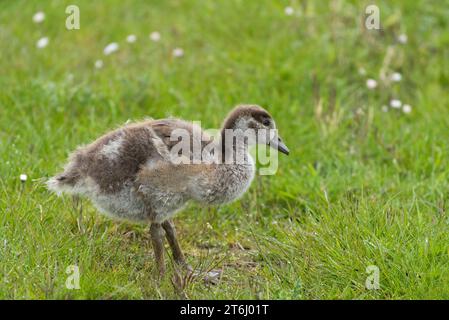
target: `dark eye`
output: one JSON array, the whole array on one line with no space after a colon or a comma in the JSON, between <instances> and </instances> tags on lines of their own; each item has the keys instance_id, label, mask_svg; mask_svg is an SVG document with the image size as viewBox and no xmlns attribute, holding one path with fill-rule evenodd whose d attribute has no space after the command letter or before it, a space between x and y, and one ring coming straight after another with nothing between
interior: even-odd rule
<instances>
[{"instance_id":1,"label":"dark eye","mask_svg":"<svg viewBox=\"0 0 449 320\"><path fill-rule=\"evenodd\" d=\"M263 125L265 126L269 126L271 123L270 119L266 119L264 120L263 121Z\"/></svg>"}]
</instances>

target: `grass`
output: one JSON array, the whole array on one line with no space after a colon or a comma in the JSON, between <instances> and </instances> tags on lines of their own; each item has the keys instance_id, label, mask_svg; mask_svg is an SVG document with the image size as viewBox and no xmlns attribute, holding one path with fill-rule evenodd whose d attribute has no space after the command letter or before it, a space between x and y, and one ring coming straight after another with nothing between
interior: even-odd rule
<instances>
[{"instance_id":1,"label":"grass","mask_svg":"<svg viewBox=\"0 0 449 320\"><path fill-rule=\"evenodd\" d=\"M379 2L382 30L372 32L363 28L364 4L357 1L151 1L76 1L81 11L81 30L65 30L65 8L74 1L1 1L0 12L0 299L176 299L184 297L201 299L449 299L449 149L448 145L449 67L448 7L439 2L413 1ZM58 198L46 190L42 181L60 170L70 150L131 119L172 116L201 121L205 128L218 127L231 107L242 102L258 103L270 109L291 152L290 157L280 157L276 176L257 176L246 196L233 204L212 209L191 205L176 217L181 244L191 264L205 267L217 265L225 270L220 284L210 287L197 280L187 282L181 293L173 287L171 262L167 277L158 284L147 226L114 222L98 214L89 201L83 200L81 211L69 197ZM81 274L79 291L66 289L66 267L77 264ZM373 264L380 269L380 290L366 289L367 268ZM387 113L381 110L393 97L413 106L410 114L390 108ZM400 83L383 83L378 76L397 71L404 77ZM101 50L113 40L119 43L120 51L105 57ZM40 9L47 15L42 24L33 23L31 17ZM51 40L46 48L36 49L35 42L45 35ZM163 36L159 43L150 42L148 34L156 29ZM379 86L373 91L366 88L366 78L378 79ZM177 59L170 54L175 47L184 48L185 56ZM137 42L131 45L124 40L128 34L137 34ZM395 41L401 33L409 35L406 45ZM283 9L291 4L296 14L288 17ZM104 60L104 68L94 69L96 59ZM30 178L23 184L18 178L23 172Z\"/></svg>"}]
</instances>

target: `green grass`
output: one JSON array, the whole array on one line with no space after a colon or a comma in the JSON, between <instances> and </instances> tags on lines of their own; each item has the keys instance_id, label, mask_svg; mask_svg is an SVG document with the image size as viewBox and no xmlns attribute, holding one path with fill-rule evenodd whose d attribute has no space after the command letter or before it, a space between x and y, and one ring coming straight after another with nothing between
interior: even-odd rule
<instances>
[{"instance_id":1,"label":"green grass","mask_svg":"<svg viewBox=\"0 0 449 320\"><path fill-rule=\"evenodd\" d=\"M357 1L149 1L76 1L81 11L81 30L65 30L65 7L75 1L0 1L0 298L63 299L176 299L186 296L193 299L428 299L449 299L449 132L449 64L449 7L442 1L379 1L382 31L367 31L363 26L364 4ZM146 226L118 223L99 215L86 199L80 212L69 197L58 198L46 190L42 181L60 170L70 150L129 120L174 116L201 121L205 128L218 127L229 109L240 102L261 104L271 111L292 154L280 157L276 176L258 176L244 198L230 205L207 209L192 204L175 218L181 243L190 264L206 267L217 265L225 270L221 284L209 287L197 279L187 283L181 295L171 283L172 266L160 284L156 280L151 244ZM66 267L78 264L81 273L80 290L66 289ZM365 289L366 268L372 264L380 268L380 290ZM410 115L394 109L382 113L391 98L397 98L413 106ZM385 85L378 78L382 69L388 73L398 71L404 76L402 82ZM120 43L120 51L105 57L101 50L113 40ZM38 9L47 13L44 23L34 24L31 18ZM41 36L49 36L50 44L40 51L34 44ZM163 35L159 44L148 40L149 32L157 30ZM366 89L366 78L378 79L379 87L373 90ZM176 47L184 48L185 56L175 60L170 53ZM283 10L291 4L300 15L286 16ZM126 44L125 37L133 32L139 38L135 44ZM395 39L400 34L407 33L409 42L400 45ZM104 60L104 67L98 71L93 66L96 59ZM22 172L30 177L23 185L18 178Z\"/></svg>"}]
</instances>

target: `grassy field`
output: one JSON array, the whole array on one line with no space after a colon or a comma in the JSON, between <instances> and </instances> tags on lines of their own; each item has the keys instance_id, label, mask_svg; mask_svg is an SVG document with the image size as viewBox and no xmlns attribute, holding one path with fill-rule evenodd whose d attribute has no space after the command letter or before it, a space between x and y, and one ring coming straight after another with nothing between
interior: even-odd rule
<instances>
[{"instance_id":1,"label":"grassy field","mask_svg":"<svg viewBox=\"0 0 449 320\"><path fill-rule=\"evenodd\" d=\"M129 0L87 1L0 1L0 298L30 299L176 299L184 297L195 299L449 299L449 65L449 7L442 1L374 1L380 8L381 30L368 30L364 27L365 3L356 1L133 1ZM175 218L181 243L191 265L204 268L217 266L225 271L220 283L211 287L198 279L186 282L182 292L172 284L173 266L169 261L167 277L157 283L148 226L114 222L98 214L88 200L76 205L70 197L59 198L47 191L42 182L60 170L71 150L130 120L172 116L201 121L205 128L217 128L231 107L239 103L256 103L266 107L273 115L292 154L279 157L279 170L275 176L258 176L242 200L215 209L191 205ZM65 30L66 5L77 4L81 12L81 30ZM78 265L80 272L80 290L66 289L67 266ZM369 265L379 268L379 290L368 290L365 285ZM119 51L105 57L102 50L111 42L119 43ZM411 106L411 110L388 107L393 98ZM46 15L43 23L33 23L32 16L41 9ZM45 48L36 48L36 42L44 36L50 40ZM173 48L183 48L184 56L176 58L172 55ZM150 41L149 33L159 31L160 42ZM395 71L403 75L400 82L389 81ZM368 89L367 79L377 80L377 88ZM135 43L125 42L129 33L138 36ZM103 61L103 68L93 67L98 58ZM29 179L22 184L18 176L25 173ZM293 7L293 15L285 14L286 6Z\"/></svg>"}]
</instances>

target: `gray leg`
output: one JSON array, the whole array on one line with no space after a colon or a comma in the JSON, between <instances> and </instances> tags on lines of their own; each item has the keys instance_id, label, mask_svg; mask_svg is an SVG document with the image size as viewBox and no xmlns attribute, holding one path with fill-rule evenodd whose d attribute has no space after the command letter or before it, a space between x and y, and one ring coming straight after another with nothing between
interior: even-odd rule
<instances>
[{"instance_id":1,"label":"gray leg","mask_svg":"<svg viewBox=\"0 0 449 320\"><path fill-rule=\"evenodd\" d=\"M172 220L167 220L162 223L163 230L165 230L166 236L173 253L173 257L176 263L185 268L190 275L194 277L201 276L198 272L194 270L191 266L186 263L185 258L178 243L176 233L175 227ZM203 276L203 280L207 283L211 283L213 284L218 283L219 279L221 276L221 271L213 270L209 272L206 272Z\"/></svg>"},{"instance_id":2,"label":"gray leg","mask_svg":"<svg viewBox=\"0 0 449 320\"><path fill-rule=\"evenodd\" d=\"M165 231L167 240L168 240L170 246L173 253L173 257L176 263L183 266L187 266L184 256L177 240L177 237L175 227L172 220L167 220L162 223L162 226Z\"/></svg>"},{"instance_id":3,"label":"gray leg","mask_svg":"<svg viewBox=\"0 0 449 320\"><path fill-rule=\"evenodd\" d=\"M152 223L150 227L150 233L154 252L157 266L159 273L160 277L161 276L165 273L164 254L164 250L163 241L164 232L161 226L161 224L156 223Z\"/></svg>"}]
</instances>

